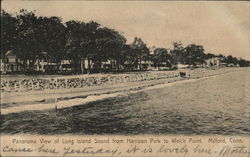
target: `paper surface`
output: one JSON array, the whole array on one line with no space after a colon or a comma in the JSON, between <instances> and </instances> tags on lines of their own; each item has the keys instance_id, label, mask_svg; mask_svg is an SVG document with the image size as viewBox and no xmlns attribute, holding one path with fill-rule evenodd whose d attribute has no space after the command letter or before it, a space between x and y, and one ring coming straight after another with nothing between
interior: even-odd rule
<instances>
[{"instance_id":1,"label":"paper surface","mask_svg":"<svg viewBox=\"0 0 250 157\"><path fill-rule=\"evenodd\" d=\"M1 156L11 157L16 156L55 156L136 157L250 157L250 130L249 126L250 82L249 68L228 67L224 69L196 70L181 70L166 72L153 72L149 74L113 74L95 74L80 76L53 76L54 80L50 80L50 76L35 77L31 79L25 76L10 75L3 75L0 81L16 80L15 88L7 82L1 96ZM234 2L144 1L26 1L7 1L1 1L2 9L13 14L21 9L26 9L30 11L36 10L37 16L56 16L61 17L63 22L71 20L78 20L86 22L96 21L102 25L116 30L127 38L127 43L132 43L134 37L139 36L151 47L171 47L172 42L180 40L185 44L194 43L203 44L207 52L228 55L250 59L249 35L250 18L246 15L249 10L249 2ZM43 79L50 83L50 88L55 80L63 82L78 82L83 86L81 79L87 79L90 83L85 87L73 89L55 86L57 89L33 92L34 87L26 86L20 91L18 81L23 79L32 80ZM179 76L179 72L185 72L191 76L184 79ZM102 86L89 85L94 80ZM107 84L100 81L107 78Z\"/></svg>"}]
</instances>

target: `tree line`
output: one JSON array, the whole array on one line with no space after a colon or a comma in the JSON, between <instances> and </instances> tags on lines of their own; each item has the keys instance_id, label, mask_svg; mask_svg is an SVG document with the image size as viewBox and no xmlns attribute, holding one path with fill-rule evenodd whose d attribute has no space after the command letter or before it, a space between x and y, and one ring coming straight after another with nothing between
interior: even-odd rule
<instances>
[{"instance_id":1,"label":"tree line","mask_svg":"<svg viewBox=\"0 0 250 157\"><path fill-rule=\"evenodd\" d=\"M241 58L239 59L233 56L215 55L210 53L206 54L202 45L191 44L184 47L182 43L178 41L173 43L173 49L161 48L154 48L152 53L147 45L147 44L137 37L135 37L132 43L128 44L126 39L122 34L115 30L107 27L102 26L98 23L94 21L87 22L72 20L63 23L60 17L53 16L49 17L37 16L34 11L29 11L22 9L14 16L1 9L1 58L5 58L5 54L11 49L21 61L21 65L25 71L31 71L36 61L44 59L60 64L61 60L70 60L74 72L90 72L90 62L94 64L94 69L98 72L102 70L102 63L112 59L114 64L111 68L112 71L143 69L142 62L151 61L155 67L165 66L168 67L175 67L177 63L186 64L192 66L196 66L205 63L205 60L215 57L219 57L224 62L230 64L237 64L240 66L250 66L250 62ZM81 68L81 63L84 58L89 61L86 69Z\"/></svg>"}]
</instances>

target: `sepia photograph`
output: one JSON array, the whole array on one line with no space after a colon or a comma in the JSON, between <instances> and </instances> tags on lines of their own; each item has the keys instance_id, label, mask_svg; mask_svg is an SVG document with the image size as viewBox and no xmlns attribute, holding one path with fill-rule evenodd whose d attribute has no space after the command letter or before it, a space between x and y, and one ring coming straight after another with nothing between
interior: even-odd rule
<instances>
[{"instance_id":1,"label":"sepia photograph","mask_svg":"<svg viewBox=\"0 0 250 157\"><path fill-rule=\"evenodd\" d=\"M3 0L1 4L1 100L1 111L0 128L2 137L49 136L53 137L60 136L119 136L123 137L146 136L207 136L246 137L249 144L250 126L250 22L249 14L250 5L248 1L78 1ZM250 156L249 146L227 153L224 148L217 156L227 156L237 152L236 156ZM27 152L26 148L14 148L4 145L1 150L3 156L7 155L3 152ZM81 155L88 149L83 149L80 153L75 150L69 151L69 147L64 147L65 155ZM226 143L224 138L209 138L208 143ZM11 139L12 144L22 143L29 144L33 139L22 140ZM229 143L242 143L243 139L235 139L230 138ZM95 143L107 144L111 141L94 139ZM7 144L7 140L1 140L2 145ZM91 156L99 154L93 151ZM184 144L186 139L179 139ZM136 142L127 140L128 144ZM196 142L202 141L198 138Z\"/></svg>"}]
</instances>

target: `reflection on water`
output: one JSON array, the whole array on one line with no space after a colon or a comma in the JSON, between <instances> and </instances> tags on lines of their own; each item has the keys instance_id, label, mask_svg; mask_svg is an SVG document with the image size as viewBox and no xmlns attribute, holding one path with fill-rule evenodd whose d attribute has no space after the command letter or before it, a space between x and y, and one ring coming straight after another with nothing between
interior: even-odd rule
<instances>
[{"instance_id":1,"label":"reflection on water","mask_svg":"<svg viewBox=\"0 0 250 157\"><path fill-rule=\"evenodd\" d=\"M18 113L4 116L3 121L8 123L5 127L1 127L1 131L15 133L23 132L25 133L29 132L43 134L62 134L66 133L83 134L228 134L232 135L237 134L246 135L250 134L250 102L250 71L246 70L245 72L241 71L226 74L204 80L199 80L195 82L189 82L163 88L148 90L141 92L131 94L127 93L127 96L124 96L91 103L86 105L62 109L55 113L52 111L39 111ZM14 115L19 118L15 122L15 126L10 122L10 118Z\"/></svg>"}]
</instances>

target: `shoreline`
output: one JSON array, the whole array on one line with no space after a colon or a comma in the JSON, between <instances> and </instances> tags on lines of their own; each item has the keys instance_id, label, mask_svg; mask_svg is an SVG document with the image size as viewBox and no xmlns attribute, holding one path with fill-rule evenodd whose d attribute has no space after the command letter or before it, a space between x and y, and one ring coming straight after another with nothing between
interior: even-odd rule
<instances>
[{"instance_id":1,"label":"shoreline","mask_svg":"<svg viewBox=\"0 0 250 157\"><path fill-rule=\"evenodd\" d=\"M220 74L205 76L198 78L188 79L180 81L176 80L171 83L166 83L170 80L165 80L165 84L161 84L137 88L131 87L126 91L101 95L93 95L88 98L78 97L62 99L57 102L57 109L33 110L41 107L55 107L56 103L44 104L36 105L25 107L19 106L21 110L28 108L30 111L17 112L3 115L1 130L2 133L17 134L21 133L45 135L54 134L82 134L86 135L99 134L169 134L183 134L187 135L194 134L198 135L211 134L216 134L231 135L235 134L242 135L249 135L249 128L247 124L249 117L249 112L246 108L250 99L249 95L250 89L248 82L250 69L243 70L237 70L234 72L224 71ZM6 108L11 110L16 108Z\"/></svg>"},{"instance_id":2,"label":"shoreline","mask_svg":"<svg viewBox=\"0 0 250 157\"><path fill-rule=\"evenodd\" d=\"M21 102L23 101L21 97L23 97L23 99L28 98L32 100L33 101L37 100L40 101L48 97L50 98L52 94L54 98L55 97L60 97L59 95L65 94L66 95L69 93L77 93L93 91L99 91L105 89L109 90L112 89L116 88L120 88L125 85L134 86L140 85L144 83L152 83L156 82L157 83L162 81L160 80L169 80L181 77L179 75L174 77L158 78L151 78L140 81L135 81L123 82L121 83L117 82L114 84L110 84L98 85L88 86L77 88L57 89L43 90L39 90L24 92L1 92L0 100L4 103L17 102ZM174 72L178 73L182 71L187 73L190 77L191 78L203 77L206 76L211 75L210 73L214 74L218 74L233 71L243 70L249 68L221 68L217 69L192 69L194 70L188 69L180 69ZM169 73L169 71L159 71L162 73ZM34 97L38 97L35 99L31 99L31 95ZM84 75L80 77L86 77L88 76ZM73 96L77 96L77 94L72 94ZM116 74L114 75L106 75L109 76L115 76ZM70 76L71 78L76 76ZM94 76L90 76L88 77L92 77ZM30 97L25 97L28 96Z\"/></svg>"},{"instance_id":3,"label":"shoreline","mask_svg":"<svg viewBox=\"0 0 250 157\"><path fill-rule=\"evenodd\" d=\"M92 102L101 101L110 98L122 96L129 94L155 89L167 87L177 85L175 84L180 84L199 81L206 79L208 79L222 75L232 72L237 72L237 70L234 71L229 71L222 73L212 75L204 76L199 76L196 78L180 78L182 77L171 79L173 80L167 79L161 80L157 82L158 81L150 81L150 83L146 84L137 85L136 87L127 87L114 90L106 90L102 92L98 92L86 94L86 95L78 93L66 95L59 95L59 96L41 100L35 99L33 98L35 100L25 103L26 102L18 103L21 105L17 105L18 102L15 102L8 106L8 102L2 106L1 104L1 114L3 115L20 112L27 111L49 110L53 109L57 110L58 109L66 108L80 105L84 105ZM28 97L32 98L32 96Z\"/></svg>"}]
</instances>

